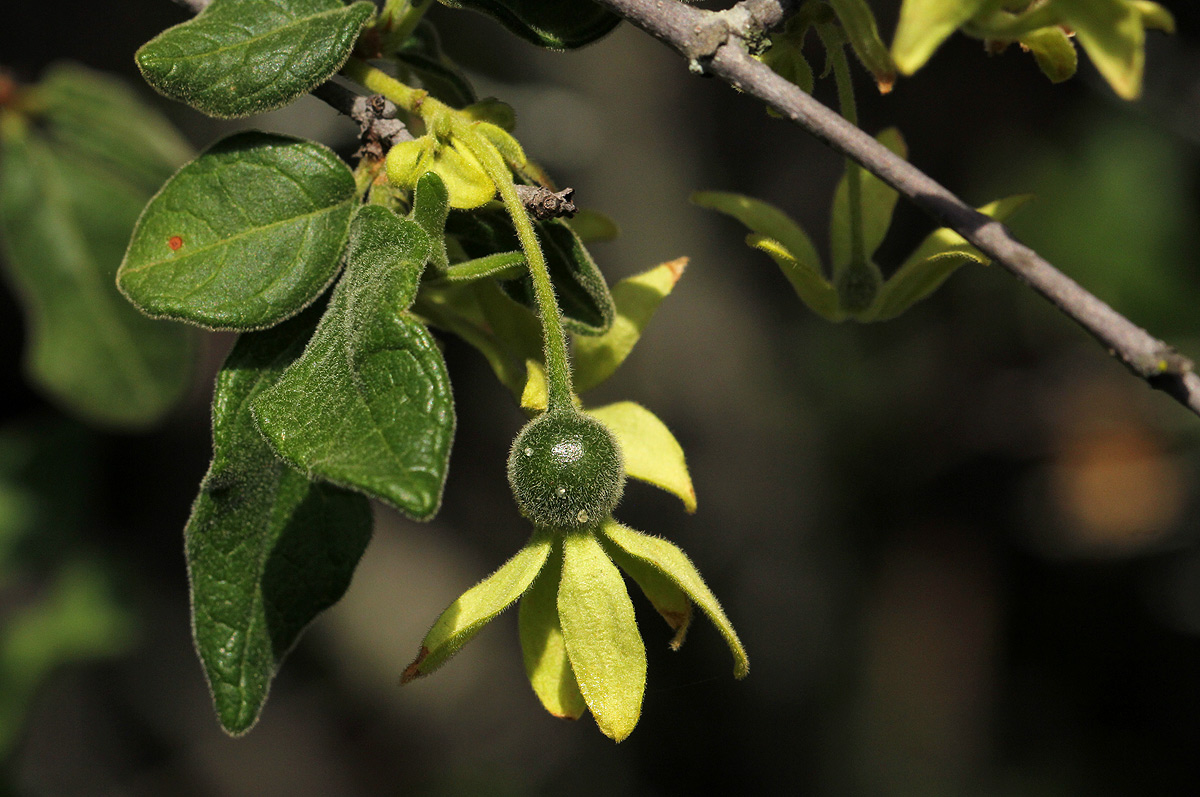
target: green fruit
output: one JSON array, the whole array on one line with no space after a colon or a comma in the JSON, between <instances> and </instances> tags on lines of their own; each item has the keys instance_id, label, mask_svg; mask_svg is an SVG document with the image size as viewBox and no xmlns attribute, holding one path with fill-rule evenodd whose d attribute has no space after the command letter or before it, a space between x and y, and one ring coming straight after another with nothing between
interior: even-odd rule
<instances>
[{"instance_id":1,"label":"green fruit","mask_svg":"<svg viewBox=\"0 0 1200 797\"><path fill-rule=\"evenodd\" d=\"M600 422L573 409L546 412L526 425L516 437L508 461L507 472L513 495L523 515L540 527L575 528L600 522L609 516L619 501L623 491L625 476L621 450L611 432Z\"/></svg>"}]
</instances>

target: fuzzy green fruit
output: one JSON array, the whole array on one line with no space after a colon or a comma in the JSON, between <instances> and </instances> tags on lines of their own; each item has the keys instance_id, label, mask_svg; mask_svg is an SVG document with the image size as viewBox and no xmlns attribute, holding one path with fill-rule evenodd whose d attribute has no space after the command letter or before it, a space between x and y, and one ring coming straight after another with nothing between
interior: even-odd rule
<instances>
[{"instance_id":1,"label":"fuzzy green fruit","mask_svg":"<svg viewBox=\"0 0 1200 797\"><path fill-rule=\"evenodd\" d=\"M571 408L546 412L526 425L516 437L508 460L507 473L514 497L523 515L537 526L570 529L600 522L609 516L622 496L625 478L622 453L613 435L602 423Z\"/></svg>"}]
</instances>

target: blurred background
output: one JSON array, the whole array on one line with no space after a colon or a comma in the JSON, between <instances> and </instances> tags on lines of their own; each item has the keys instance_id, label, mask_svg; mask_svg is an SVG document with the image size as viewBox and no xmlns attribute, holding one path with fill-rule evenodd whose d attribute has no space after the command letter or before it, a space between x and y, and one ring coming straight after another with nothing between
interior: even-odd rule
<instances>
[{"instance_id":1,"label":"blurred background","mask_svg":"<svg viewBox=\"0 0 1200 797\"><path fill-rule=\"evenodd\" d=\"M611 281L685 254L692 263L629 361L588 403L637 400L665 419L686 450L700 505L691 517L668 495L634 483L617 514L628 525L671 538L690 554L724 604L752 657L751 677L736 683L720 636L700 618L680 653L668 651L669 631L639 594L634 596L650 661L644 712L635 734L616 747L586 719L570 724L544 714L524 679L513 612L500 617L439 674L401 689L397 680L428 626L449 601L512 555L529 533L510 500L502 463L523 417L474 350L443 335L460 422L442 514L424 526L376 506L376 535L343 602L316 622L283 667L258 727L238 741L220 732L191 643L181 531L210 453L208 402L214 373L233 337L209 334L189 398L163 427L144 435L103 435L75 423L32 391L21 378L22 314L7 288L0 290L0 547L8 561L0 586L0 768L11 793L37 795L685 794L703 791L837 795L1191 795L1200 775L1200 420L1133 378L1080 330L998 267L965 267L936 296L886 325L826 324L805 309L768 258L743 246L740 225L687 203L693 189L733 190L772 201L804 224L823 252L839 157L719 81L694 78L673 52L629 26L575 54L537 52L480 15L438 7L431 12L449 53L471 72L480 90L513 104L525 148L585 205L613 216L623 236L592 251ZM1200 5L1176 1L1177 36L1149 34L1145 98L1121 103L1085 61L1071 82L1051 86L1026 53L986 56L979 41L953 37L922 71L882 98L859 71L860 121L870 133L895 124L907 137L912 161L973 204L1024 191L1038 195L1010 224L1020 237L1133 320L1200 358ZM62 58L127 77L199 147L243 126L310 136L352 153L356 126L309 97L277 113L229 124L153 96L136 75L132 51L186 13L166 0L45 6L19 0L0 11L0 62L26 82ZM934 225L903 202L877 260L887 273ZM889 40L898 2L873 2ZM815 92L832 102L828 79Z\"/></svg>"}]
</instances>

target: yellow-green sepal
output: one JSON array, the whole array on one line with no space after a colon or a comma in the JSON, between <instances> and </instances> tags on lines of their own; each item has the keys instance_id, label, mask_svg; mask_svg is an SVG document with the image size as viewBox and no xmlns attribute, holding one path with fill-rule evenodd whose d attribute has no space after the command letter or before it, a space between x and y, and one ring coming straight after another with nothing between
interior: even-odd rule
<instances>
[{"instance_id":1,"label":"yellow-green sepal","mask_svg":"<svg viewBox=\"0 0 1200 797\"><path fill-rule=\"evenodd\" d=\"M1078 53L1068 34L1060 27L1052 26L1038 29L1020 37L1019 43L1032 53L1040 69L1054 83L1066 81L1076 73L1078 64Z\"/></svg>"},{"instance_id":2,"label":"yellow-green sepal","mask_svg":"<svg viewBox=\"0 0 1200 797\"><path fill-rule=\"evenodd\" d=\"M519 170L526 166L527 160L524 150L515 137L498 125L484 121L474 123L473 129L484 137L488 142L492 144L512 169Z\"/></svg>"},{"instance_id":3,"label":"yellow-green sepal","mask_svg":"<svg viewBox=\"0 0 1200 797\"><path fill-rule=\"evenodd\" d=\"M632 402L619 402L589 410L588 414L605 424L616 438L623 452L626 475L660 488L676 496L682 501L687 512L695 512L697 504L695 491L687 467L684 452L674 436L664 423L648 409Z\"/></svg>"},{"instance_id":4,"label":"yellow-green sepal","mask_svg":"<svg viewBox=\"0 0 1200 797\"><path fill-rule=\"evenodd\" d=\"M746 242L750 247L763 252L772 258L790 282L798 297L812 310L826 320L837 322L844 321L848 317L841 307L836 289L818 270L808 263L797 260L778 240L756 233L752 233L746 236Z\"/></svg>"},{"instance_id":5,"label":"yellow-green sepal","mask_svg":"<svg viewBox=\"0 0 1200 797\"><path fill-rule=\"evenodd\" d=\"M861 219L863 250L867 258L871 257L881 244L890 226L899 193L870 172L860 169L861 203ZM830 228L831 259L834 273L838 273L849 264L852 257L852 247L851 216L848 177L844 175L836 188L832 208ZM896 128L888 128L875 136L878 142L902 159L907 159L907 150L903 137Z\"/></svg>"},{"instance_id":6,"label":"yellow-green sepal","mask_svg":"<svg viewBox=\"0 0 1200 797\"><path fill-rule=\"evenodd\" d=\"M791 258L814 269L818 273L822 272L822 261L805 230L782 211L767 202L735 193L715 191L700 191L692 194L690 200L693 204L729 215L744 224L750 231L775 240L790 253Z\"/></svg>"},{"instance_id":7,"label":"yellow-green sepal","mask_svg":"<svg viewBox=\"0 0 1200 797\"><path fill-rule=\"evenodd\" d=\"M718 601L686 554L675 545L663 539L635 531L609 518L601 527L601 534L605 540L625 553L653 567L673 581L712 621L724 638L734 658L734 676L740 679L748 674L749 665L746 651Z\"/></svg>"},{"instance_id":8,"label":"yellow-green sepal","mask_svg":"<svg viewBox=\"0 0 1200 797\"><path fill-rule=\"evenodd\" d=\"M572 670L565 643L557 605L557 594L562 571L562 547L560 542L556 542L542 570L530 588L520 599L518 625L525 670L534 691L544 708L553 716L569 719L579 719L588 708Z\"/></svg>"},{"instance_id":9,"label":"yellow-green sepal","mask_svg":"<svg viewBox=\"0 0 1200 797\"><path fill-rule=\"evenodd\" d=\"M687 594L675 581L649 562L631 555L605 538L601 538L602 545L618 567L636 583L650 602L667 623L674 633L668 647L675 651L679 650L685 640L693 615L693 604Z\"/></svg>"},{"instance_id":10,"label":"yellow-green sepal","mask_svg":"<svg viewBox=\"0 0 1200 797\"><path fill-rule=\"evenodd\" d=\"M472 153L453 139L446 143L429 134L410 141L399 142L389 150L385 164L389 181L398 187L412 190L425 172L432 171L440 177L447 191L451 208L472 209L483 205L495 196L496 187Z\"/></svg>"},{"instance_id":11,"label":"yellow-green sepal","mask_svg":"<svg viewBox=\"0 0 1200 797\"><path fill-rule=\"evenodd\" d=\"M640 716L646 676L646 653L637 626L633 607L621 574L599 543L593 529L583 529L565 534L563 568L557 595L557 605L565 646L580 690L600 730L619 743L631 733Z\"/></svg>"},{"instance_id":12,"label":"yellow-green sepal","mask_svg":"<svg viewBox=\"0 0 1200 797\"><path fill-rule=\"evenodd\" d=\"M424 638L418 656L403 672L400 682L407 683L416 678L430 674L441 666L475 636L483 626L516 601L528 590L545 564L553 546L553 532L538 528L524 547L496 571L464 593L445 610Z\"/></svg>"},{"instance_id":13,"label":"yellow-green sepal","mask_svg":"<svg viewBox=\"0 0 1200 797\"><path fill-rule=\"evenodd\" d=\"M888 49L879 36L877 24L872 11L866 0L827 0L838 18L845 33L846 38L858 59L872 74L881 93L888 93L892 88L896 79L896 66Z\"/></svg>"},{"instance_id":14,"label":"yellow-green sepal","mask_svg":"<svg viewBox=\"0 0 1200 797\"><path fill-rule=\"evenodd\" d=\"M902 74L911 75L924 65L938 47L956 30L983 10L992 0L904 0L900 13L891 49L891 53L895 63Z\"/></svg>"},{"instance_id":15,"label":"yellow-green sepal","mask_svg":"<svg viewBox=\"0 0 1200 797\"><path fill-rule=\"evenodd\" d=\"M461 109L461 113L473 121L490 123L510 132L516 128L516 115L512 106L494 97L487 97Z\"/></svg>"},{"instance_id":16,"label":"yellow-green sepal","mask_svg":"<svg viewBox=\"0 0 1200 797\"><path fill-rule=\"evenodd\" d=\"M574 342L574 377L576 388L581 393L603 383L627 357L663 299L670 294L686 268L688 258L678 258L618 282L611 290L616 312L611 328L600 336L576 336Z\"/></svg>"},{"instance_id":17,"label":"yellow-green sepal","mask_svg":"<svg viewBox=\"0 0 1200 797\"><path fill-rule=\"evenodd\" d=\"M867 318L862 320L883 321L897 317L914 304L932 294L959 267L970 262L988 264L988 259L953 229L942 227L930 234L883 285ZM1031 199L1033 195L1025 194L998 200L978 208L979 212L989 217L1002 221Z\"/></svg>"}]
</instances>

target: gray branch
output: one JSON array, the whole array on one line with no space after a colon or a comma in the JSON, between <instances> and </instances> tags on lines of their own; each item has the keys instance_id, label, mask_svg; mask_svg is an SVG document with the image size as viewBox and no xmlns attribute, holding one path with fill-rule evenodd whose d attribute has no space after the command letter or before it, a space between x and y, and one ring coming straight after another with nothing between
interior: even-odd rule
<instances>
[{"instance_id":1,"label":"gray branch","mask_svg":"<svg viewBox=\"0 0 1200 797\"><path fill-rule=\"evenodd\" d=\"M955 230L982 252L1041 294L1098 340L1133 373L1200 415L1200 380L1191 361L1120 314L1015 238L1003 224L982 215L926 174L893 153L833 111L750 56L742 43L759 39L764 31L780 23L797 3L786 0L746 0L723 12L712 12L691 8L674 0L595 0L672 47L689 60L690 69L717 76L744 92L757 97L838 152L852 158L934 218L939 223Z\"/></svg>"}]
</instances>

